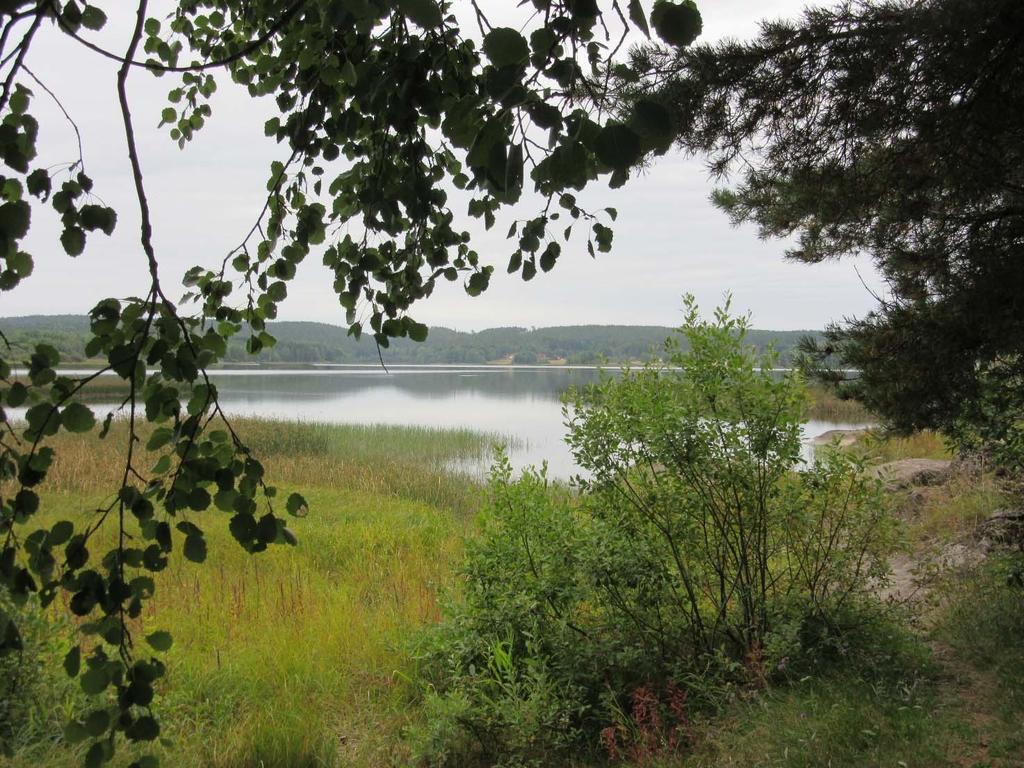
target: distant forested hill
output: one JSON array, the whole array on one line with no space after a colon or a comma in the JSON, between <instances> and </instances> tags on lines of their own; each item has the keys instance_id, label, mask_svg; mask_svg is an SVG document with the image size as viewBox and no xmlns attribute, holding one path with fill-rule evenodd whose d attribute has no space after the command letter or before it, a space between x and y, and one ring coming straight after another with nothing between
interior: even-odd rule
<instances>
[{"instance_id":1,"label":"distant forested hill","mask_svg":"<svg viewBox=\"0 0 1024 768\"><path fill-rule=\"evenodd\" d=\"M385 363L483 363L497 361L524 363L564 362L570 364L588 364L603 361L618 362L646 359L652 351L658 351L672 329L659 326L587 325L528 329L516 327L493 328L476 332L462 332L440 327L431 328L426 342L418 343L405 339L394 340L383 352ZM278 322L269 324L268 329L277 339L276 346L260 353L256 359L268 363L374 363L378 361L377 350L369 336L355 342L342 327L316 322ZM45 342L57 347L65 361L85 361L84 349L88 334L88 317L74 315L37 315L22 317L0 318L0 329L17 353L25 353L38 343ZM819 334L815 331L786 331L752 330L747 338L759 350L773 342L785 363L801 336ZM228 361L250 362L254 359L244 351L244 339L239 337L229 346Z\"/></svg>"}]
</instances>

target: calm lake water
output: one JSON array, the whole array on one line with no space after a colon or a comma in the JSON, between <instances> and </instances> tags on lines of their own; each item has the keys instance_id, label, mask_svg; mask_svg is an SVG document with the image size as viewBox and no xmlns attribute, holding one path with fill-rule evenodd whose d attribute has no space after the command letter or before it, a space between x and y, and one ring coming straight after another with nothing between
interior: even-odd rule
<instances>
[{"instance_id":1,"label":"calm lake water","mask_svg":"<svg viewBox=\"0 0 1024 768\"><path fill-rule=\"evenodd\" d=\"M561 368L516 366L392 366L386 372L378 366L325 366L307 369L218 370L210 373L217 384L224 410L232 415L339 423L410 425L472 429L516 438L509 454L516 468L548 460L550 475L564 479L577 472L563 438L565 433L560 398L570 386L580 387L598 380L599 372L592 368ZM813 421L804 426L808 440L830 429L856 428L863 425Z\"/></svg>"}]
</instances>

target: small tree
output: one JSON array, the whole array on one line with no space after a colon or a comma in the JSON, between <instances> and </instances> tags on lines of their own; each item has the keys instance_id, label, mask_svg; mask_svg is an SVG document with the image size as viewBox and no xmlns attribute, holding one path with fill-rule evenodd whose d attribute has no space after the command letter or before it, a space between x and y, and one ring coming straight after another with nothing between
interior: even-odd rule
<instances>
[{"instance_id":1,"label":"small tree","mask_svg":"<svg viewBox=\"0 0 1024 768\"><path fill-rule=\"evenodd\" d=\"M864 477L850 458L834 455L802 468L802 427L807 399L798 373L776 373L774 352L758 357L745 345L746 319L729 316L728 305L716 311L713 321L702 321L691 297L681 334L689 348L683 353L676 339L667 340L663 362L610 380L575 400L569 419L569 443L579 466L587 472L579 484L607 550L598 564L594 582L639 632L667 654L708 655L725 645L734 659L760 655L772 631L793 612L829 618L855 594L864 594L887 569L882 547L889 523L876 483Z\"/></svg>"}]
</instances>

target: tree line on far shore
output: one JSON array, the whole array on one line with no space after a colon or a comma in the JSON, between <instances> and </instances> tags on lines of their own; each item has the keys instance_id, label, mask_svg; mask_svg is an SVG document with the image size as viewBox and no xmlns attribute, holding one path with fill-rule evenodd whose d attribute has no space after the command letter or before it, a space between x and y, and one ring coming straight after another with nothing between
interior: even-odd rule
<instances>
[{"instance_id":1,"label":"tree line on far shore","mask_svg":"<svg viewBox=\"0 0 1024 768\"><path fill-rule=\"evenodd\" d=\"M659 354L664 340L672 331L664 326L579 325L540 328L504 327L467 332L440 327L431 328L426 342L418 343L406 338L394 340L382 353L385 364L436 363L475 364L499 361L526 364L558 363L584 365L604 362L617 363L649 359L652 353ZM229 344L226 362L298 363L379 363L378 351L371 338L354 339L345 328L324 323L283 321L269 324L268 330L276 339L274 346L265 348L255 357L247 353L242 340ZM39 316L0 319L15 352L21 351L26 359L36 344L45 343L54 346L65 361L88 361L85 347L90 335L87 316L71 315ZM790 363L804 337L821 338L818 331L749 330L746 341L760 353L773 344L783 365Z\"/></svg>"}]
</instances>

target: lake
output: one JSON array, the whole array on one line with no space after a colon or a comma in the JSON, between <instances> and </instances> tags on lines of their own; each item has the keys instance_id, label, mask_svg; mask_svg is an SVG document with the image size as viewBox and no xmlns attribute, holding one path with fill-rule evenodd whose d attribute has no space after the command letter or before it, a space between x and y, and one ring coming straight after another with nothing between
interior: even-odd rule
<instances>
[{"instance_id":1,"label":"lake","mask_svg":"<svg viewBox=\"0 0 1024 768\"><path fill-rule=\"evenodd\" d=\"M551 476L566 479L577 471L563 438L565 433L561 408L561 396L571 386L581 387L599 380L599 370L590 367L501 366L391 366L386 372L380 366L352 366L338 365L299 369L217 370L209 372L218 387L223 408L230 415L339 423L380 424L467 428L516 438L509 455L516 468L548 461ZM828 430L857 428L865 425L814 421L804 426L808 440Z\"/></svg>"}]
</instances>

